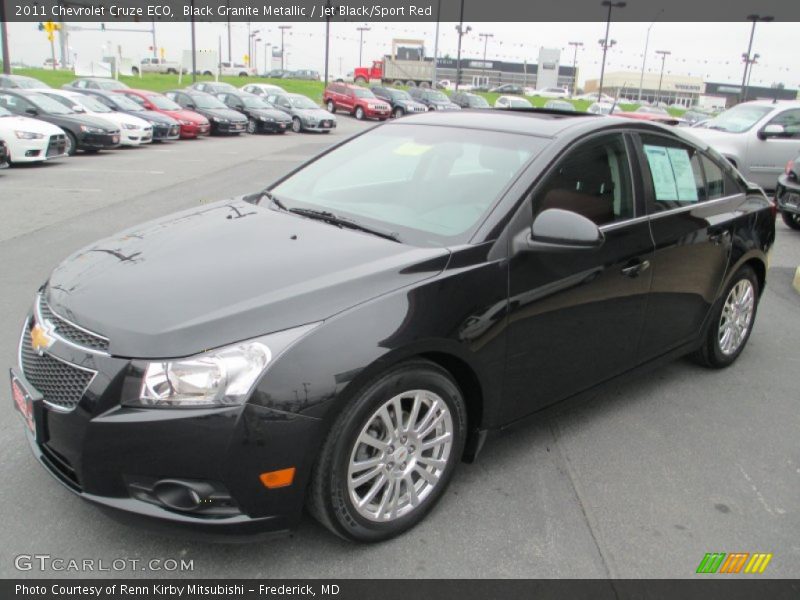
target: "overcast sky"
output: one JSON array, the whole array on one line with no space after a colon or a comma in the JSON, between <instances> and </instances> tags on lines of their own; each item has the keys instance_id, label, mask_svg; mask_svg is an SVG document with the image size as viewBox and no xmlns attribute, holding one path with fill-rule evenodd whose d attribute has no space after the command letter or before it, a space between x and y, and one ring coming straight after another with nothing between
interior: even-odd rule
<instances>
[{"instance_id":1,"label":"overcast sky","mask_svg":"<svg viewBox=\"0 0 800 600\"><path fill-rule=\"evenodd\" d=\"M750 30L750 23L656 23L651 30L647 62L647 71L658 72L661 60L653 52L668 49L672 54L667 58L665 72L698 76L707 81L741 82L743 66L740 55L746 51ZM536 62L539 46L562 48L562 65L572 65L573 53L568 41L582 41L585 45L577 52L581 81L599 76L601 51L598 41L604 34L605 23L466 23L473 28L464 38L462 52L463 57L482 57L484 48L479 33L490 33L487 59ZM433 55L436 23L335 23L331 25L331 74L342 74L352 70L358 61L358 27L366 25L372 29L364 34L363 59L365 63L390 51L392 37L426 39L428 55ZM751 84L768 86L779 81L789 88L800 88L800 69L797 58L798 23L758 23L753 51L761 55L752 73ZM71 34L70 45L80 62L100 59L105 44L122 45L123 56L137 59L147 55L151 40L149 33L78 31ZM309 68L323 71L325 27L323 23L286 23L292 26L285 37L287 69ZM612 23L610 37L618 42L608 53L607 71L641 70L648 23ZM38 31L36 23L10 23L8 27L12 60L39 65L49 54L49 46L44 33ZM167 57L177 61L190 43L190 26L185 23L159 23L156 27L158 45L165 48ZM197 49L216 49L222 35L223 59L227 58L227 28L225 23L197 23ZM261 29L257 58L259 70L263 69L264 43L281 44L278 23L251 23L252 30ZM438 54L456 57L457 37L454 23L441 23ZM241 61L247 47L247 23L232 23L233 61ZM147 25L131 23L121 27L146 29ZM97 23L82 23L83 28L99 28Z\"/></svg>"}]
</instances>

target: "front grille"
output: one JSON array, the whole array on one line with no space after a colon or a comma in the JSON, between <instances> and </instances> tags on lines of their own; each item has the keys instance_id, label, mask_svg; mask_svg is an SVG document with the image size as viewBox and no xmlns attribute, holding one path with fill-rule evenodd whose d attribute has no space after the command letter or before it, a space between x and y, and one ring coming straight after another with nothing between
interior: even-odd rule
<instances>
[{"instance_id":1,"label":"front grille","mask_svg":"<svg viewBox=\"0 0 800 600\"><path fill-rule=\"evenodd\" d=\"M50 136L48 145L46 153L46 156L55 156L59 155L64 154L66 147L66 138L65 134L59 134Z\"/></svg>"},{"instance_id":2,"label":"front grille","mask_svg":"<svg viewBox=\"0 0 800 600\"><path fill-rule=\"evenodd\" d=\"M46 403L67 410L74 410L94 376L94 372L80 368L57 359L47 354L40 355L32 349L30 330L26 324L20 350L20 358L22 371L26 379L43 396Z\"/></svg>"},{"instance_id":3,"label":"front grille","mask_svg":"<svg viewBox=\"0 0 800 600\"><path fill-rule=\"evenodd\" d=\"M109 340L103 337L85 330L75 325L54 313L43 299L39 298L39 313L42 319L49 322L53 325L55 333L66 340L82 347L95 350L106 351L109 345Z\"/></svg>"}]
</instances>

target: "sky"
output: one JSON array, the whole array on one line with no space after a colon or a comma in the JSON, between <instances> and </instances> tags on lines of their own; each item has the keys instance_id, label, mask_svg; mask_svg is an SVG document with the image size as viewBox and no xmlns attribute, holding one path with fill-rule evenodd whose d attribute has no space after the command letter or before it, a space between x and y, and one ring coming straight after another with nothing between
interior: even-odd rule
<instances>
[{"instance_id":1,"label":"sky","mask_svg":"<svg viewBox=\"0 0 800 600\"><path fill-rule=\"evenodd\" d=\"M641 71L647 31L650 26L646 71L658 73L662 63L655 50L671 51L665 63L665 72L699 77L706 81L741 83L743 69L742 54L746 51L750 33L750 23L638 23L611 23L610 38L617 42L608 52L606 71ZM473 29L463 38L462 57L482 58L485 45L479 33L494 34L488 39L486 59L536 62L540 47L562 48L562 65L572 65L573 50L568 41L584 42L577 55L580 83L599 76L602 53L598 40L603 37L605 23L490 23L464 22ZM433 56L436 23L342 23L332 22L331 27L330 74L342 75L357 66L359 55L359 27L370 27L364 34L362 54L364 64L391 51L391 38L425 39L427 55ZM800 88L800 68L797 64L797 53L786 49L796 46L798 23L771 22L757 24L753 52L760 55L751 75L751 84L768 86L781 82L788 88ZM100 32L98 23L81 23L82 27L94 29L70 34L70 47L81 63L100 59L105 45L122 46L122 56L135 59L150 55L148 48L152 43L148 25L132 23L120 26L143 32ZM286 68L324 70L324 23L284 23L293 27L285 35ZM38 65L50 54L49 44L35 23L8 23L12 61ZM179 60L183 50L190 47L190 26L186 23L157 23L156 30L158 46L164 48L168 59ZM227 59L227 27L225 23L197 22L197 48L217 50L221 36L223 50L223 60ZM251 31L260 30L256 58L259 70L263 70L265 44L281 45L278 23L251 23ZM456 23L440 23L439 55L456 56L457 42ZM232 59L240 62L247 51L248 23L232 23Z\"/></svg>"}]
</instances>

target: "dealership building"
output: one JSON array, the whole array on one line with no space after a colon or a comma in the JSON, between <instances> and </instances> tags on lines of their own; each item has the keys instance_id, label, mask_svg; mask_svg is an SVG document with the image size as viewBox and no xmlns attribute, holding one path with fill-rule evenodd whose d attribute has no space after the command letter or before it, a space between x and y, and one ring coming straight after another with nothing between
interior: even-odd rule
<instances>
[{"instance_id":1,"label":"dealership building","mask_svg":"<svg viewBox=\"0 0 800 600\"><path fill-rule=\"evenodd\" d=\"M577 70L570 66L563 66L560 62L560 50L556 49L540 48L538 62L512 62L486 59L461 58L461 72L459 84L477 86L481 85L496 86L502 84L512 84L539 89L550 87L560 87L572 90ZM440 57L437 62L437 80L456 81L459 63L457 59L448 57Z\"/></svg>"}]
</instances>

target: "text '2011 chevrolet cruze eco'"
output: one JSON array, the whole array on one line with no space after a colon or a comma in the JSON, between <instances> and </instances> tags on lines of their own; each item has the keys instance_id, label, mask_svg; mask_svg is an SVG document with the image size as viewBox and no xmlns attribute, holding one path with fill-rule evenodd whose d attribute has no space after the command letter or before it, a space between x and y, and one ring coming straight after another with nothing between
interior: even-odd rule
<instances>
[{"instance_id":1,"label":"text '2011 chevrolet cruze eco'","mask_svg":"<svg viewBox=\"0 0 800 600\"><path fill-rule=\"evenodd\" d=\"M733 364L749 340L765 279L767 255L775 236L775 206L721 157L681 131L645 122L543 110L433 113L410 116L371 129L328 150L259 192L163 217L83 248L59 265L39 290L20 335L18 364L11 371L14 401L24 418L30 448L47 470L76 494L128 519L222 535L292 530L305 508L338 536L361 541L380 541L416 525L442 497L459 461L474 459L488 433L652 362L690 354L710 368Z\"/></svg>"}]
</instances>

